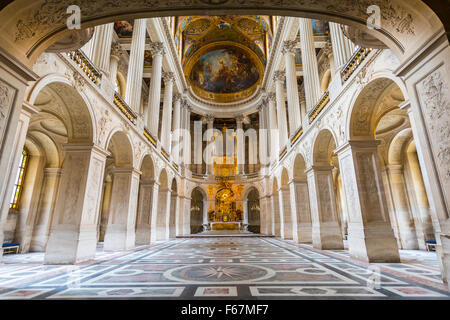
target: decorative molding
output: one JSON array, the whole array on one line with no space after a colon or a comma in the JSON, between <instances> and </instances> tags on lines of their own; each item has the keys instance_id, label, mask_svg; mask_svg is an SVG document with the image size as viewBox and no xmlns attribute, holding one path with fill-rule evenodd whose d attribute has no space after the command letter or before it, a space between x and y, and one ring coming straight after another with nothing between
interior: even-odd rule
<instances>
[{"instance_id":1,"label":"decorative molding","mask_svg":"<svg viewBox=\"0 0 450 320\"><path fill-rule=\"evenodd\" d=\"M165 54L165 50L164 45L162 42L151 42L149 45L150 50L153 56L154 55L163 55Z\"/></svg>"},{"instance_id":2,"label":"decorative molding","mask_svg":"<svg viewBox=\"0 0 450 320\"><path fill-rule=\"evenodd\" d=\"M285 71L278 70L274 72L273 79L276 83L276 81L280 81L284 82L285 80L286 75Z\"/></svg>"}]
</instances>

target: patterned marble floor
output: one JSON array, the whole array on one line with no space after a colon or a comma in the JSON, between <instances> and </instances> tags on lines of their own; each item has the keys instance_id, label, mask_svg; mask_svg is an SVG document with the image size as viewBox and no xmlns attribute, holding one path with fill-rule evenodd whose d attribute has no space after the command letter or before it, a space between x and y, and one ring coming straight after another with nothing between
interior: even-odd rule
<instances>
[{"instance_id":1,"label":"patterned marble floor","mask_svg":"<svg viewBox=\"0 0 450 320\"><path fill-rule=\"evenodd\" d=\"M366 264L350 259L347 251L318 251L309 246L272 238L223 238L178 239L149 246L142 246L126 252L105 252L99 247L95 260L74 266L63 266L43 265L43 253L16 255L6 255L0 265L0 299L182 299L389 299L450 299L450 293L440 279L439 268L435 253L419 251L401 251L402 264Z\"/></svg>"}]
</instances>

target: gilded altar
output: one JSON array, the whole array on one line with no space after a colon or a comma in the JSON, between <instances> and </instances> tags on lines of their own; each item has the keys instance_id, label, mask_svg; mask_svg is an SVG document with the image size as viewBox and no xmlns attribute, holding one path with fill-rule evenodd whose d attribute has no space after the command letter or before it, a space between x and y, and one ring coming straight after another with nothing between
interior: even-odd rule
<instances>
[{"instance_id":1,"label":"gilded altar","mask_svg":"<svg viewBox=\"0 0 450 320\"><path fill-rule=\"evenodd\" d=\"M233 190L233 186L228 182L222 181L217 188L217 192L215 196L215 210L210 210L208 219L212 230L237 230L241 228L242 218L242 209L236 205L236 201L238 193Z\"/></svg>"}]
</instances>

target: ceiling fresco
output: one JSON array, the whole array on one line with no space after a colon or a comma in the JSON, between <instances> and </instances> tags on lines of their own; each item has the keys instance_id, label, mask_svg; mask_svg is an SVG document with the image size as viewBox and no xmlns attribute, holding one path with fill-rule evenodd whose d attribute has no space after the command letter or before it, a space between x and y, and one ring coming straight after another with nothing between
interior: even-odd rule
<instances>
[{"instance_id":1,"label":"ceiling fresco","mask_svg":"<svg viewBox=\"0 0 450 320\"><path fill-rule=\"evenodd\" d=\"M266 16L246 16L229 15L225 16L196 16L176 17L174 39L177 46L186 77L194 92L200 97L217 102L232 102L249 97L256 89L257 85L261 83L273 37L272 22L272 17Z\"/></svg>"}]
</instances>

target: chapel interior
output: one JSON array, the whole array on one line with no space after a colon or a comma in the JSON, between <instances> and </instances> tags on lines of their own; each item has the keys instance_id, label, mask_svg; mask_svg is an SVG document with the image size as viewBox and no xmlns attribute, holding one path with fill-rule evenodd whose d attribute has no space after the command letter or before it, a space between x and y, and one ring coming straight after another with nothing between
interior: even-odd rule
<instances>
[{"instance_id":1,"label":"chapel interior","mask_svg":"<svg viewBox=\"0 0 450 320\"><path fill-rule=\"evenodd\" d=\"M176 14L150 15L154 7L135 15L132 6L96 7L97 0L81 13L92 15L81 29L65 30L59 15L66 8L40 0L13 14L22 0L15 0L0 6L0 35L0 178L2 202L0 216L0 299L95 298L183 298L191 285L196 297L286 297L421 298L449 299L450 249L450 55L448 34L437 10L420 0L380 2L382 31L363 25L368 16L363 1L348 1L309 11L304 8L274 8L243 15L237 10L217 10L213 1L205 1L205 10L192 10L176 3ZM381 288L368 285L375 268ZM74 268L78 270L77 287L70 286ZM110 273L115 258L125 263ZM134 263L141 263L145 268L132 269ZM45 9L53 18L45 17Z\"/></svg>"}]
</instances>

